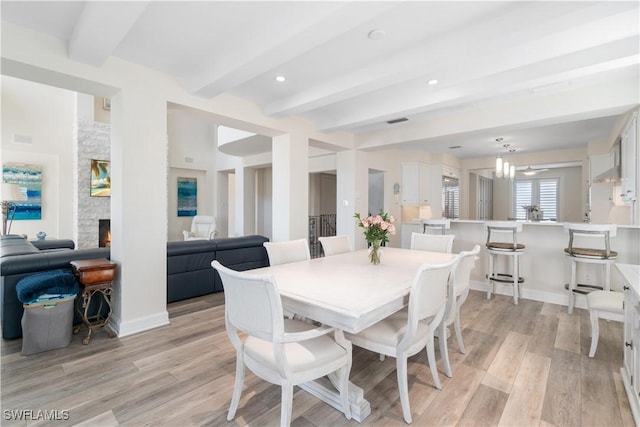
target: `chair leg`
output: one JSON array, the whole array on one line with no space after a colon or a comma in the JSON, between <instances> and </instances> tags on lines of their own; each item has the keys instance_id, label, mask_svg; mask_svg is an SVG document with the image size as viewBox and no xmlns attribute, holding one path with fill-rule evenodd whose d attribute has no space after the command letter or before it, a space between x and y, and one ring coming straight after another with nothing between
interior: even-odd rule
<instances>
[{"instance_id":1,"label":"chair leg","mask_svg":"<svg viewBox=\"0 0 640 427\"><path fill-rule=\"evenodd\" d=\"M514 305L518 305L518 295L519 291L518 287L519 277L519 265L518 258L519 260L518 254L511 258L513 258L513 293Z\"/></svg>"},{"instance_id":2,"label":"chair leg","mask_svg":"<svg viewBox=\"0 0 640 427\"><path fill-rule=\"evenodd\" d=\"M456 335L457 340L460 351L463 355L466 352L461 332L460 319L459 307L457 307L455 316L454 321L454 328Z\"/></svg>"},{"instance_id":3,"label":"chair leg","mask_svg":"<svg viewBox=\"0 0 640 427\"><path fill-rule=\"evenodd\" d=\"M442 387L437 370L435 355L434 346L434 338L432 334L430 338L427 342L426 348L428 361L430 369L434 382L434 384L437 389L441 389Z\"/></svg>"},{"instance_id":4,"label":"chair leg","mask_svg":"<svg viewBox=\"0 0 640 427\"><path fill-rule=\"evenodd\" d=\"M409 401L408 389L407 366L407 355L403 353L404 354L398 354L396 358L397 369L397 374L398 386L402 409L405 422L410 424L412 421L410 406Z\"/></svg>"},{"instance_id":5,"label":"chair leg","mask_svg":"<svg viewBox=\"0 0 640 427\"><path fill-rule=\"evenodd\" d=\"M382 363L385 359L385 355L381 353L379 355L379 359Z\"/></svg>"},{"instance_id":6,"label":"chair leg","mask_svg":"<svg viewBox=\"0 0 640 427\"><path fill-rule=\"evenodd\" d=\"M452 377L452 372L449 359L448 353L447 332L444 319L439 326L439 343L441 359L443 363L443 368L446 376L450 378Z\"/></svg>"},{"instance_id":7,"label":"chair leg","mask_svg":"<svg viewBox=\"0 0 640 427\"><path fill-rule=\"evenodd\" d=\"M589 353L589 357L594 358L597 347L599 338L599 314L597 310L590 310L591 334L592 335L591 340L591 344Z\"/></svg>"},{"instance_id":8,"label":"chair leg","mask_svg":"<svg viewBox=\"0 0 640 427\"><path fill-rule=\"evenodd\" d=\"M568 314L572 314L575 302L575 294L572 290L576 289L577 276L576 278L577 268L577 263L573 258L571 261L571 276L569 286L569 297L568 310Z\"/></svg>"},{"instance_id":9,"label":"chair leg","mask_svg":"<svg viewBox=\"0 0 640 427\"><path fill-rule=\"evenodd\" d=\"M493 276L494 265L493 264L493 254L489 252L489 289L487 292L487 299L491 299L491 292L495 292L494 287L495 285L491 279Z\"/></svg>"},{"instance_id":10,"label":"chair leg","mask_svg":"<svg viewBox=\"0 0 640 427\"><path fill-rule=\"evenodd\" d=\"M287 382L281 385L281 419L280 426L289 426L291 422L292 407L293 391L293 385L291 382Z\"/></svg>"},{"instance_id":11,"label":"chair leg","mask_svg":"<svg viewBox=\"0 0 640 427\"><path fill-rule=\"evenodd\" d=\"M234 389L230 406L227 418L228 422L234 419L239 402L242 390L244 379L244 367L243 352L237 352L236 369Z\"/></svg>"}]
</instances>

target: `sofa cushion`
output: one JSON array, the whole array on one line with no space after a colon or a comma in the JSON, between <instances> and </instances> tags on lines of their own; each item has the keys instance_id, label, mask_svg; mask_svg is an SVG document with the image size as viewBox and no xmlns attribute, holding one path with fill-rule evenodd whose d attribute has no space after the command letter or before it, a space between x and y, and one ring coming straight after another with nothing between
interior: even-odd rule
<instances>
[{"instance_id":1,"label":"sofa cushion","mask_svg":"<svg viewBox=\"0 0 640 427\"><path fill-rule=\"evenodd\" d=\"M28 254L33 253L38 253L39 249L29 242L24 238L20 236L14 235L6 235L4 236L0 236L0 258L8 257L11 256Z\"/></svg>"}]
</instances>

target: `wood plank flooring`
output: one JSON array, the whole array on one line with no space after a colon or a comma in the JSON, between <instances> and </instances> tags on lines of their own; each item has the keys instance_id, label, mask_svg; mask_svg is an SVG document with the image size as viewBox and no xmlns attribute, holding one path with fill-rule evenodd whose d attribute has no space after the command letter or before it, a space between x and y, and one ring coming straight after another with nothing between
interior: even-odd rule
<instances>
[{"instance_id":1,"label":"wood plank flooring","mask_svg":"<svg viewBox=\"0 0 640 427\"><path fill-rule=\"evenodd\" d=\"M243 394L235 420L226 422L235 371L235 353L224 331L224 294L215 294L169 305L171 325L130 337L109 339L104 332L97 332L88 346L81 345L81 336L74 336L72 344L65 348L29 356L21 356L21 340L2 341L0 394L3 426L215 426L234 425L273 426L279 424L280 390L247 372ZM455 337L448 339L453 376L447 379L438 360L442 390L435 390L424 352L411 358L408 366L410 399L414 426L440 425L491 426L633 426L633 421L621 378L623 335L621 323L601 321L601 340L594 360L587 357L590 340L588 312L578 309L570 316L564 307L521 299L518 306L514 306L511 297L497 295L488 301L484 293L472 291L462 310L463 335L467 352L460 354ZM294 394L292 426L404 426L398 394L394 360L390 357L381 362L376 354L354 347L351 380L363 388L373 412L362 424L344 419L342 414L298 388ZM30 410L33 420L15 419L20 410ZM59 421L47 421L44 413L39 411L57 411Z\"/></svg>"}]
</instances>

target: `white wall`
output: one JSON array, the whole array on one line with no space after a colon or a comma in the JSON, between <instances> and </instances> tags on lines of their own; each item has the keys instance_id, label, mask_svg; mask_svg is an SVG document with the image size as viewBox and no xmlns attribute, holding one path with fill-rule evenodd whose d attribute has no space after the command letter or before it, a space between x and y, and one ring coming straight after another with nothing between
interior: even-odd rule
<instances>
[{"instance_id":1,"label":"white wall","mask_svg":"<svg viewBox=\"0 0 640 427\"><path fill-rule=\"evenodd\" d=\"M170 111L167 118L167 131L169 147L169 164L170 168L168 186L168 241L174 241L183 240L182 230L189 230L193 217L177 217L177 179L180 177L197 178L197 214L202 215L209 215L216 216L216 202L215 165L217 149L215 141L216 126L212 122L194 114L190 111Z\"/></svg>"},{"instance_id":2,"label":"white wall","mask_svg":"<svg viewBox=\"0 0 640 427\"><path fill-rule=\"evenodd\" d=\"M73 238L73 226L72 211L74 190L73 163L73 135L75 115L75 93L70 91L2 75L1 79L2 89L2 127L1 134L2 138L0 158L2 163L22 163L42 165L42 219L14 221L11 231L14 234L25 234L32 240L39 231L45 231L50 238ZM31 137L32 144L28 145L13 143L14 134Z\"/></svg>"}]
</instances>

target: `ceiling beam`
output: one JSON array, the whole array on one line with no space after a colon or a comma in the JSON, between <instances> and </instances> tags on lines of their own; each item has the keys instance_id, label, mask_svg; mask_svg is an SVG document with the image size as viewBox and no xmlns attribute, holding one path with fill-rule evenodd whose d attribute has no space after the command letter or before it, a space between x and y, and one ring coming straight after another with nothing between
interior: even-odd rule
<instances>
[{"instance_id":1,"label":"ceiling beam","mask_svg":"<svg viewBox=\"0 0 640 427\"><path fill-rule=\"evenodd\" d=\"M375 2L367 3L365 8L361 2L345 3L337 9L327 10L325 15L317 16L301 31L284 33L280 40L274 40L274 35L266 36L261 40L251 40L251 45L237 51L235 56L229 59L223 64L216 60L212 60L194 75L189 81L190 92L205 97L213 97L221 93L226 92L243 83L299 56L348 31L366 22L392 8L399 5L394 2Z\"/></svg>"},{"instance_id":2,"label":"ceiling beam","mask_svg":"<svg viewBox=\"0 0 640 427\"><path fill-rule=\"evenodd\" d=\"M636 10L630 10L629 4L598 4L586 7L581 4L568 3L565 12L568 16L556 16L557 8L549 6L544 16L539 4L531 4L511 9L492 18L489 27L496 30L487 31L487 22L483 21L467 27L452 35L448 32L445 37L433 39L428 46L420 44L397 55L393 58L386 58L368 66L365 73L362 69L338 77L321 85L309 88L292 96L275 101L265 107L265 113L273 116L295 115L308 112L341 102L347 102L353 98L418 79L425 81L433 77L452 83L452 72L458 76L463 69L467 76L471 70L471 79L481 77L484 71L477 64L483 64L497 73L502 69L513 68L595 46L602 41L603 28L609 38L605 42L629 36L628 25L620 25L637 19ZM580 18L582 32L599 36L596 37L575 37L573 30L567 31L566 20ZM528 21L534 6L538 18L535 24L511 28L518 23ZM487 64L487 46L491 46L493 64ZM500 33L508 33L510 37L502 37ZM459 52L469 52L462 57ZM509 52L508 58L504 53Z\"/></svg>"},{"instance_id":3,"label":"ceiling beam","mask_svg":"<svg viewBox=\"0 0 640 427\"><path fill-rule=\"evenodd\" d=\"M96 66L101 66L114 52L149 4L149 1L114 2L101 2L87 1L68 41L68 54L70 59Z\"/></svg>"}]
</instances>

